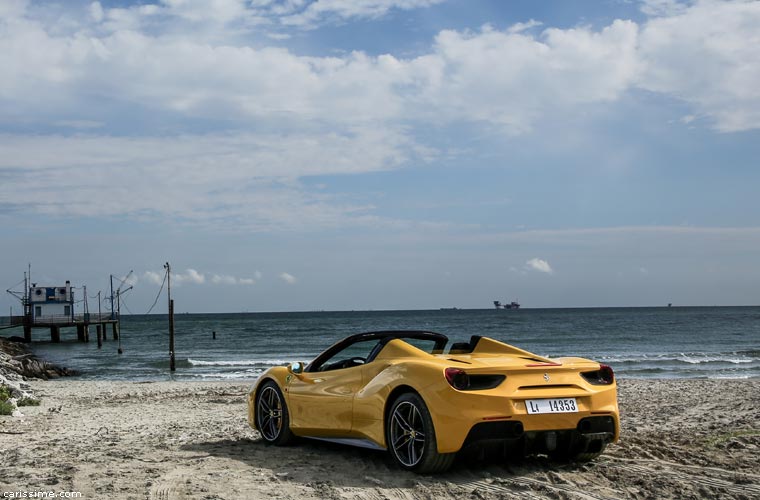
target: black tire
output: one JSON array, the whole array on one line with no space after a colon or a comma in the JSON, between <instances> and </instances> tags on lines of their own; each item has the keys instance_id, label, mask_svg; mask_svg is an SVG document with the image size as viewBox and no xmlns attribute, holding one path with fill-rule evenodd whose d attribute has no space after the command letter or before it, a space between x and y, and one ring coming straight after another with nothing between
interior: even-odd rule
<instances>
[{"instance_id":1,"label":"black tire","mask_svg":"<svg viewBox=\"0 0 760 500\"><path fill-rule=\"evenodd\" d=\"M265 442L279 446L287 445L294 440L294 436L291 431L289 425L289 413L282 392L274 381L268 380L261 385L256 396L256 425L258 430Z\"/></svg>"},{"instance_id":2,"label":"black tire","mask_svg":"<svg viewBox=\"0 0 760 500\"><path fill-rule=\"evenodd\" d=\"M386 439L388 451L393 459L401 468L419 473L438 473L446 471L454 461L455 453L442 454L438 452L434 426L429 412L424 402L420 396L414 393L405 393L398 397L392 404L386 419Z\"/></svg>"}]
</instances>

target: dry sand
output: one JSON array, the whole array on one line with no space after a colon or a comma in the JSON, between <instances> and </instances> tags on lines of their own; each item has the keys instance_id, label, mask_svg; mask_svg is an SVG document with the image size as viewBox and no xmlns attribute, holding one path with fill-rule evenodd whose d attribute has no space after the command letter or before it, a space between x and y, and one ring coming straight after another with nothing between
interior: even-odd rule
<instances>
[{"instance_id":1,"label":"dry sand","mask_svg":"<svg viewBox=\"0 0 760 500\"><path fill-rule=\"evenodd\" d=\"M593 463L578 465L558 463L539 457L509 464L458 460L450 472L440 476L421 476L398 470L383 453L310 441L284 448L268 447L247 424L245 396L249 386L237 383L199 383L169 382L143 383L58 380L30 383L43 405L23 408L24 417L0 417L0 493L15 491L79 491L83 498L232 499L246 498L417 499L565 498L570 499L633 498L760 498L760 380L623 380L618 384L623 428L621 440Z\"/></svg>"}]
</instances>

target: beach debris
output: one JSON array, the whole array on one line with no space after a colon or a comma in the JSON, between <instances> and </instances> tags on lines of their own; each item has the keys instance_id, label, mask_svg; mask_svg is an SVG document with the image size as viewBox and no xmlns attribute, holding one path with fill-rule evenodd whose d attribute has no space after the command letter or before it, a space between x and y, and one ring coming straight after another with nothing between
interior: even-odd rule
<instances>
[{"instance_id":1,"label":"beach debris","mask_svg":"<svg viewBox=\"0 0 760 500\"><path fill-rule=\"evenodd\" d=\"M14 377L7 377L0 371L0 415L7 415L17 417L22 417L23 413L17 408L20 406L28 406L27 401L35 401L28 389L28 385L18 380L14 380ZM21 405L18 404L21 400Z\"/></svg>"}]
</instances>

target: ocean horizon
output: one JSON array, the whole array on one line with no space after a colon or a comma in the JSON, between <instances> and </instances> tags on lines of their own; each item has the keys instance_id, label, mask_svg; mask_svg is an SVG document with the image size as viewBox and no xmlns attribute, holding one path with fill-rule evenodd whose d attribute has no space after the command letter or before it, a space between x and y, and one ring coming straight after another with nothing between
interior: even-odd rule
<instances>
[{"instance_id":1,"label":"ocean horizon","mask_svg":"<svg viewBox=\"0 0 760 500\"><path fill-rule=\"evenodd\" d=\"M122 315L120 341L108 340L98 349L93 326L89 343L76 342L76 329L63 329L61 343L51 343L47 329L34 329L32 348L36 354L48 360L79 372L78 378L88 380L254 380L269 367L295 361L309 361L331 344L351 334L369 331L395 329L435 331L447 335L451 342L465 341L473 334L491 337L544 356L581 356L611 365L620 378L760 378L760 306L682 307L649 307L522 309L516 310L473 309L271 312L241 313L175 313L175 343L176 373L169 372L168 335L168 314ZM6 329L2 336L18 335ZM124 354L116 353L119 346Z\"/></svg>"}]
</instances>

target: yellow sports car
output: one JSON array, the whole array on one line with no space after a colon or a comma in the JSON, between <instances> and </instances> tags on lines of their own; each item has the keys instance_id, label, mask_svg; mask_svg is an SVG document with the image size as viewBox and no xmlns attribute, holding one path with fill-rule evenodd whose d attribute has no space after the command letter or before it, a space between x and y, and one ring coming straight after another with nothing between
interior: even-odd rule
<instances>
[{"instance_id":1,"label":"yellow sports car","mask_svg":"<svg viewBox=\"0 0 760 500\"><path fill-rule=\"evenodd\" d=\"M489 338L474 335L468 343L455 343L447 350L448 338L443 334L421 331L384 331L356 334L336 343L307 364L299 362L271 368L260 377L248 396L248 421L269 444L284 445L299 436L386 450L402 468L423 473L442 472L450 466L456 453L466 447L496 441L512 452L521 454L544 453L554 457L582 461L593 459L619 437L619 417L614 376L611 367L581 358L545 358Z\"/></svg>"}]
</instances>

